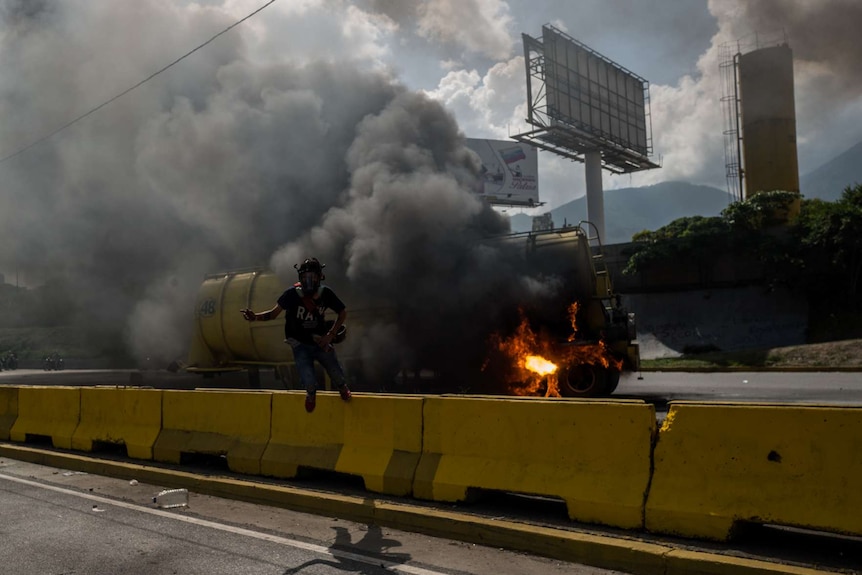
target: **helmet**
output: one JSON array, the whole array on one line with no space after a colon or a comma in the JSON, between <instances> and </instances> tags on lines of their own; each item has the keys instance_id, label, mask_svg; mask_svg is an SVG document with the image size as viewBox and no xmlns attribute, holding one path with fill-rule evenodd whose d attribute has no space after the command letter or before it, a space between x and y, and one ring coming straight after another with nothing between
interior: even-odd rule
<instances>
[{"instance_id":1,"label":"helmet","mask_svg":"<svg viewBox=\"0 0 862 575\"><path fill-rule=\"evenodd\" d=\"M321 280L326 279L322 272L326 264L322 264L315 258L308 258L301 264L294 265L298 272L298 278L303 291L311 293L316 292L320 285Z\"/></svg>"}]
</instances>

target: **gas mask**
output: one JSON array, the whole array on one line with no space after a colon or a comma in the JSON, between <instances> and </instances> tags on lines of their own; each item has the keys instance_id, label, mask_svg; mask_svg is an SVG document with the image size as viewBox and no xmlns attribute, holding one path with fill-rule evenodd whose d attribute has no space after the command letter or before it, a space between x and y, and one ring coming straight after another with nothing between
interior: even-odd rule
<instances>
[{"instance_id":1,"label":"gas mask","mask_svg":"<svg viewBox=\"0 0 862 575\"><path fill-rule=\"evenodd\" d=\"M300 274L300 284L302 289L306 294L310 295L316 292L320 286L320 276L315 272L307 272Z\"/></svg>"}]
</instances>

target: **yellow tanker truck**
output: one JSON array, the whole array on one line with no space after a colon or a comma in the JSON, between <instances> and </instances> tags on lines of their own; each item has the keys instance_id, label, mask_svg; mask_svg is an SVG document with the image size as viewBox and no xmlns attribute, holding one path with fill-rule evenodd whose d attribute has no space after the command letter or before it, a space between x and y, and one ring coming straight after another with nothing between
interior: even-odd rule
<instances>
[{"instance_id":1,"label":"yellow tanker truck","mask_svg":"<svg viewBox=\"0 0 862 575\"><path fill-rule=\"evenodd\" d=\"M590 240L583 226L579 225L553 230L508 235L494 240L514 243L523 250L526 273L564 278L568 298L577 302L578 316L577 337L556 330L560 353L553 355L564 362L555 378L561 395L589 397L608 395L616 388L621 370L638 370L639 354L633 315L622 309L618 295L613 292L611 280L600 253L590 246ZM191 346L185 370L207 376L225 372L247 370L251 387L259 387L261 369L273 370L286 387L298 388L290 348L284 343L283 322L246 322L238 311L242 309L269 309L286 287L272 271L261 269L246 269L214 274L204 278L197 297ZM351 306L348 319L349 335L339 347L339 356L349 375L361 372L363 363L361 342L364 318L380 317L381 309L363 309ZM598 345L609 361L584 358L596 355L572 352ZM551 318L549 323L568 324L567 318ZM409 372L414 375L421 370L411 365Z\"/></svg>"}]
</instances>

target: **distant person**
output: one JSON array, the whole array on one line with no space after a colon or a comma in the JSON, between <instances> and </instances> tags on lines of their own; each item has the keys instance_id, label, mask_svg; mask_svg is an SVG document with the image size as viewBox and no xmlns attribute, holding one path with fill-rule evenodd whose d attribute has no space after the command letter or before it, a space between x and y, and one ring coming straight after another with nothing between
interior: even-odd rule
<instances>
[{"instance_id":1,"label":"distant person","mask_svg":"<svg viewBox=\"0 0 862 575\"><path fill-rule=\"evenodd\" d=\"M306 260L300 265L295 265L299 281L281 295L272 309L259 313L246 309L240 310L247 321L266 321L276 319L283 310L287 312L285 326L285 341L291 346L301 383L306 390L305 410L310 413L315 410L317 385L314 368L314 360L318 361L326 371L344 401L349 401L352 395L346 383L345 375L332 344L340 334L347 316L346 306L330 288L322 284L324 266L315 257ZM339 314L334 322L325 322L324 313L328 308Z\"/></svg>"}]
</instances>

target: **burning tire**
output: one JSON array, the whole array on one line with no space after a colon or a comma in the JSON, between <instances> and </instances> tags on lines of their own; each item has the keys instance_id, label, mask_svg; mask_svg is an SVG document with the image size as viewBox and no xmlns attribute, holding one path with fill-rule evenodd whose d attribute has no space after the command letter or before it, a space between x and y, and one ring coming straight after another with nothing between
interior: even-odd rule
<instances>
[{"instance_id":1,"label":"burning tire","mask_svg":"<svg viewBox=\"0 0 862 575\"><path fill-rule=\"evenodd\" d=\"M568 366L560 375L558 382L560 394L565 397L595 397L608 395L611 388L615 388L619 380L619 372L610 372L607 368L586 364Z\"/></svg>"}]
</instances>

